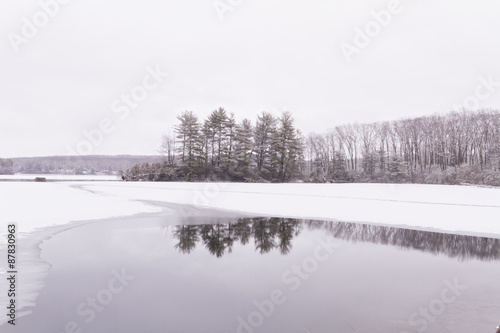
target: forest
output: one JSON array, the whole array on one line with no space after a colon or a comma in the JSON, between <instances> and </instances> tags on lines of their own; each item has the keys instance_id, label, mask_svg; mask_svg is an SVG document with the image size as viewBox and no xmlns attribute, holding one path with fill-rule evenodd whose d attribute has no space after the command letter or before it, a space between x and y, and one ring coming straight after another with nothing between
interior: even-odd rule
<instances>
[{"instance_id":1,"label":"forest","mask_svg":"<svg viewBox=\"0 0 500 333\"><path fill-rule=\"evenodd\" d=\"M373 123L354 123L336 126L322 133L311 133L305 136L295 125L293 116L289 111L277 116L265 111L258 115L254 123L248 119L237 122L233 114L228 114L224 108L215 109L206 119L201 120L190 110L180 114L171 134L165 134L162 140L163 161L151 164L147 163L137 164L124 172L125 180L178 181L290 182L356 182L446 184L479 184L500 187L500 113L495 110L466 111Z\"/></svg>"}]
</instances>

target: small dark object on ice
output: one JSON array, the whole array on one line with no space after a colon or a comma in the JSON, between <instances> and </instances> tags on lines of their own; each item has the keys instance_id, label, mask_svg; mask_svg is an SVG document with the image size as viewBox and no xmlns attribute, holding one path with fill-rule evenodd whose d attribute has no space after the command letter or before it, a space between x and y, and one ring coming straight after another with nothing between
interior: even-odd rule
<instances>
[{"instance_id":1,"label":"small dark object on ice","mask_svg":"<svg viewBox=\"0 0 500 333\"><path fill-rule=\"evenodd\" d=\"M44 177L37 177L33 180L36 182L46 182L46 178Z\"/></svg>"}]
</instances>

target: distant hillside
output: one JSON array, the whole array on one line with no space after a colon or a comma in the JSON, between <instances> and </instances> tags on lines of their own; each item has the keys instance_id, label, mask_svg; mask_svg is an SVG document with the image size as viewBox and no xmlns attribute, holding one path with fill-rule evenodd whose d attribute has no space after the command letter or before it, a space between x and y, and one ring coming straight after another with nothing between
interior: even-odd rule
<instances>
[{"instance_id":1,"label":"distant hillside","mask_svg":"<svg viewBox=\"0 0 500 333\"><path fill-rule=\"evenodd\" d=\"M9 158L13 163L13 167L14 173L33 174L116 174L123 170L128 169L137 164L144 163L157 163L163 160L163 156L133 155L119 155L115 156L101 155L90 155L88 156L58 156L36 157L31 157Z\"/></svg>"}]
</instances>

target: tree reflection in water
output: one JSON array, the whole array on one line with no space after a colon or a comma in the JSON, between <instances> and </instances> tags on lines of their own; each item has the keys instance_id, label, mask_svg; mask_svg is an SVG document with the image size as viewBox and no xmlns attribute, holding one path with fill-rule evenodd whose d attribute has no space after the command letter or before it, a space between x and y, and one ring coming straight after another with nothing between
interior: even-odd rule
<instances>
[{"instance_id":1,"label":"tree reflection in water","mask_svg":"<svg viewBox=\"0 0 500 333\"><path fill-rule=\"evenodd\" d=\"M298 235L302 226L302 221L295 219L269 218L241 218L236 223L224 224L190 225L181 225L174 228L172 236L179 241L174 247L184 253L190 253L196 246L200 239L210 253L218 257L222 257L226 252L231 253L234 242L239 242L244 245L253 239L256 251L262 254L267 253L274 249L279 249L280 253L284 254L288 254L292 246L291 242L294 236Z\"/></svg>"},{"instance_id":2,"label":"tree reflection in water","mask_svg":"<svg viewBox=\"0 0 500 333\"><path fill-rule=\"evenodd\" d=\"M287 218L240 218L235 223L223 224L191 225L183 225L175 226L172 235L178 242L174 247L183 253L190 253L200 241L214 256L221 257L226 253L231 253L235 241L245 245L253 240L256 251L262 255L275 249L285 256L291 251L293 238L299 235L303 228L324 230L327 234L339 239L353 242L357 241L396 246L403 249L413 249L436 254L442 254L462 260L475 259L491 261L500 259L500 240L489 238L448 234L360 224L314 220L302 220Z\"/></svg>"},{"instance_id":3,"label":"tree reflection in water","mask_svg":"<svg viewBox=\"0 0 500 333\"><path fill-rule=\"evenodd\" d=\"M174 246L178 249L184 253L189 253L196 247L196 243L199 241L198 226L184 225L180 225L175 228L173 232L173 236L178 239L179 239L179 243Z\"/></svg>"},{"instance_id":4,"label":"tree reflection in water","mask_svg":"<svg viewBox=\"0 0 500 333\"><path fill-rule=\"evenodd\" d=\"M500 239L431 232L361 224L339 222L317 221L310 220L303 223L310 228L325 230L329 234L336 238L349 241L355 241L370 242L379 244L390 245L405 249L413 249L436 254L444 254L450 257L462 260L477 259L487 261L500 260Z\"/></svg>"}]
</instances>

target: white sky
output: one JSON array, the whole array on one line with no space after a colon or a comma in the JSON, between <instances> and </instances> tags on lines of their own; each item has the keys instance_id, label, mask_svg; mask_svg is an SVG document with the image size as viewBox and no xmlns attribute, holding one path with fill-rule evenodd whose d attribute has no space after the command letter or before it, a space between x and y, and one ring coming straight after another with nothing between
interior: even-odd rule
<instances>
[{"instance_id":1,"label":"white sky","mask_svg":"<svg viewBox=\"0 0 500 333\"><path fill-rule=\"evenodd\" d=\"M480 76L500 82L500 2L455 0L401 0L401 9L370 43L347 62L340 48L342 42L353 44L356 28L364 29L374 19L370 12L386 9L391 1L345 0L242 0L220 19L211 0L151 0L147 1L117 0L68 0L38 33L15 51L9 39L15 34L22 37L23 18L33 21L33 15L43 19L39 2L31 0L19 1L0 1L0 157L63 155L87 138L81 132L97 128L102 119L109 118L114 131L103 135L102 141L91 145L92 154L157 154L162 133L172 130L176 115L185 110L192 110L202 118L220 105L235 114L238 121L247 116L253 121L263 109L278 114L285 108L294 114L297 126L306 133L313 131L322 132L331 127L353 121L376 121L446 112L469 96L481 85ZM170 74L127 116L122 118L110 108L114 101L141 83L148 67L158 67ZM500 84L481 88L480 106L498 108L500 104ZM237 3L237 0L220 0L221 3ZM40 0L44 3L56 0Z\"/></svg>"}]
</instances>

